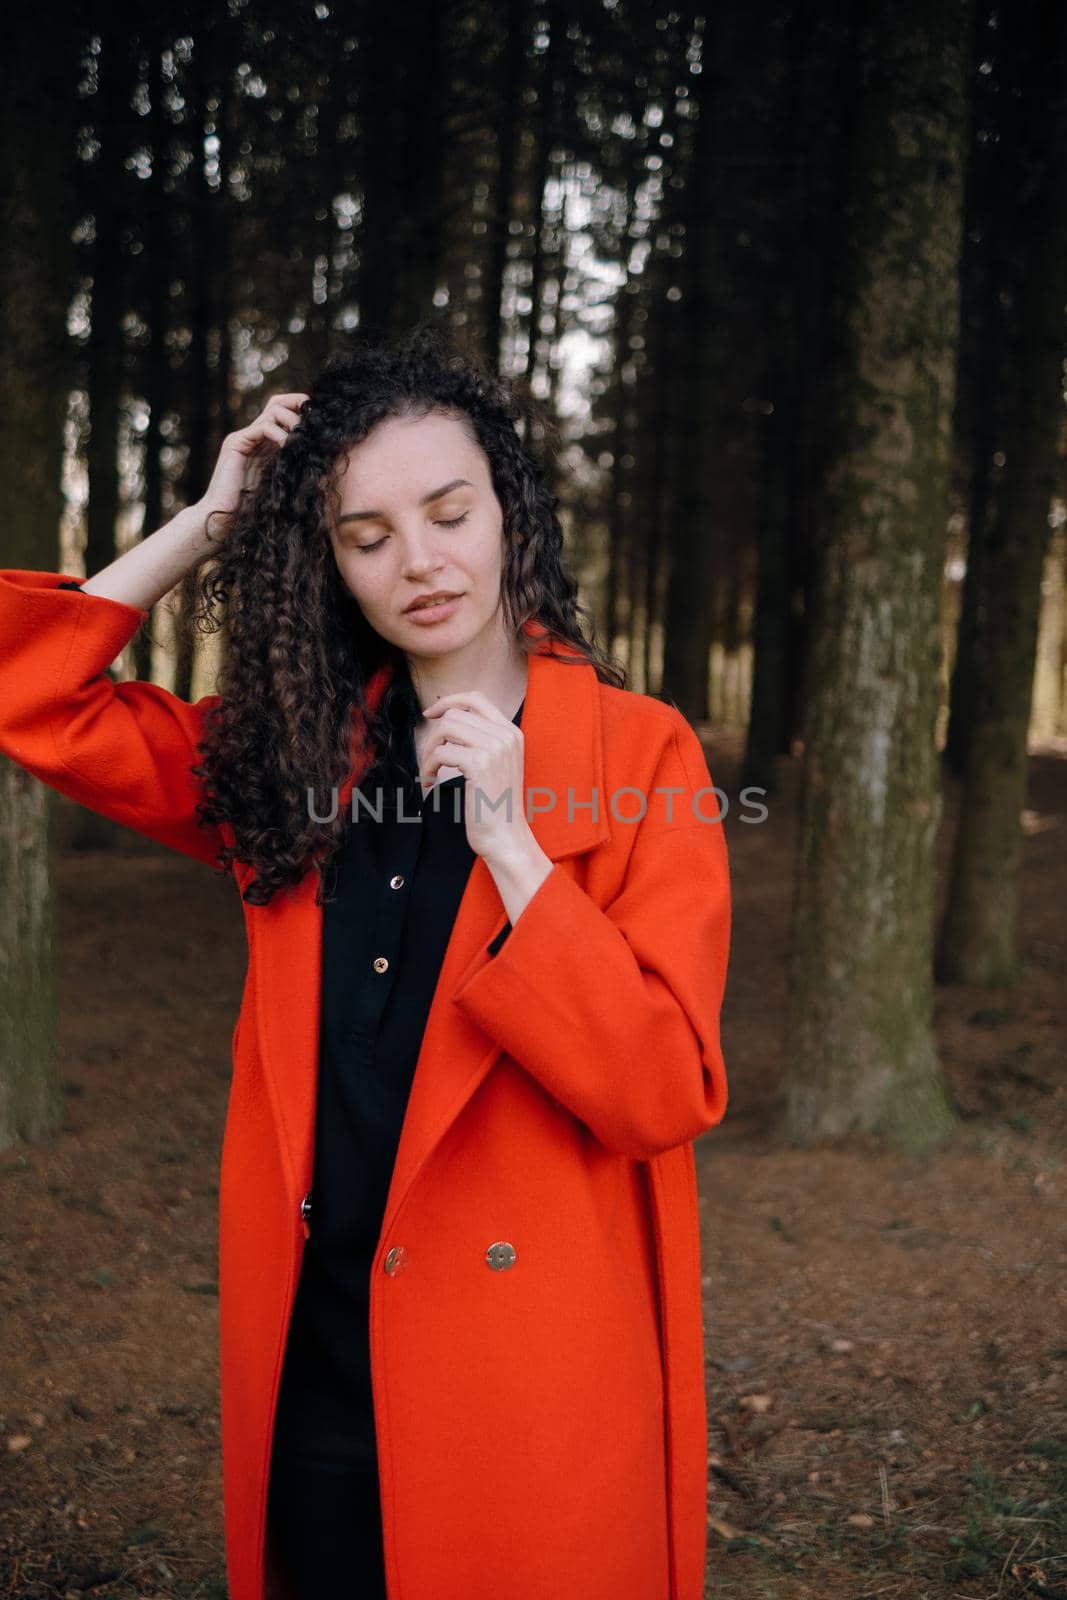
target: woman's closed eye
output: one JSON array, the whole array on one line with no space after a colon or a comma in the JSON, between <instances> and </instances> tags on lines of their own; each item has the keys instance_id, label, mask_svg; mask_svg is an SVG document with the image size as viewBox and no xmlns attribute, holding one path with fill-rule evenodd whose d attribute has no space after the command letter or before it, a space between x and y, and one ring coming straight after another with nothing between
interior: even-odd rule
<instances>
[{"instance_id":1,"label":"woman's closed eye","mask_svg":"<svg viewBox=\"0 0 1067 1600\"><path fill-rule=\"evenodd\" d=\"M457 527L466 521L470 514L469 510L451 520L444 519L438 520L436 525L451 528ZM368 553L380 547L387 540L383 538L369 545L357 547L360 553Z\"/></svg>"}]
</instances>

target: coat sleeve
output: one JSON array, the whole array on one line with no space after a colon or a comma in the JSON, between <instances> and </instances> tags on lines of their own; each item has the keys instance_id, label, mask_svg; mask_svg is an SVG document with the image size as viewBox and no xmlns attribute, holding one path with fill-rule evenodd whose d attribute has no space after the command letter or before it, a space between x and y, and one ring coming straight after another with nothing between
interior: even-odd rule
<instances>
[{"instance_id":1,"label":"coat sleeve","mask_svg":"<svg viewBox=\"0 0 1067 1600\"><path fill-rule=\"evenodd\" d=\"M694 820L718 812L712 794L697 795L712 782L698 738L679 713L668 749L660 761L619 894L602 909L557 861L521 912L495 955L477 968L453 997L467 1015L613 1151L643 1161L694 1139L722 1120L726 1108L727 1088L719 1025L728 961L731 909L727 848L721 820ZM672 821L656 786L675 788Z\"/></svg>"},{"instance_id":2,"label":"coat sleeve","mask_svg":"<svg viewBox=\"0 0 1067 1600\"><path fill-rule=\"evenodd\" d=\"M0 750L35 777L92 810L180 852L213 864L223 841L218 825L201 825L195 809L204 792L188 770L195 762L205 714L214 697L191 704L155 684L140 681L116 683L106 671L150 613L109 598L62 587L77 581L62 573L0 568Z\"/></svg>"}]
</instances>

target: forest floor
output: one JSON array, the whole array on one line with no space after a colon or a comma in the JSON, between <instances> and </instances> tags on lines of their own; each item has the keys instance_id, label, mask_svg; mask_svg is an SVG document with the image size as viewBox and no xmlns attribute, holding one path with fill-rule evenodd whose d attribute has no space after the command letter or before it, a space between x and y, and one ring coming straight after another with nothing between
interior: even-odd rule
<instances>
[{"instance_id":1,"label":"forest floor","mask_svg":"<svg viewBox=\"0 0 1067 1600\"><path fill-rule=\"evenodd\" d=\"M734 943L723 1025L732 1100L724 1123L699 1142L709 1389L709 1596L719 1600L928 1600L1067 1595L1067 1306L1065 1301L1067 1165L1067 750L1034 754L1023 871L1024 981L1013 991L938 987L935 1024L959 1129L936 1158L901 1158L866 1140L808 1151L788 1148L775 1133L784 1066L781 1034L799 773L790 761L762 826L727 820L734 886ZM126 831L107 848L74 849L71 836L85 814L55 803L60 1046L66 1125L51 1139L0 1154L0 1599L225 1600L217 1371L216 1209L218 1160L229 1084L229 1045L244 973L243 923L234 887ZM732 731L709 739L715 781L734 797L741 744ZM943 884L954 815L949 792L941 844Z\"/></svg>"}]
</instances>

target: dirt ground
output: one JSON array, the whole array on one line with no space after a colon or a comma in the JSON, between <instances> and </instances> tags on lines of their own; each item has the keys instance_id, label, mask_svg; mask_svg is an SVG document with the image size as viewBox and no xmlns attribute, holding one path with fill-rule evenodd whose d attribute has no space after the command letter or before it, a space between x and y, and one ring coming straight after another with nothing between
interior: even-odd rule
<instances>
[{"instance_id":1,"label":"dirt ground","mask_svg":"<svg viewBox=\"0 0 1067 1600\"><path fill-rule=\"evenodd\" d=\"M709 1390L709 1596L724 1600L1067 1596L1067 1318L1065 1305L1067 1152L1067 749L1047 749L1033 758L1023 875L1025 979L1017 991L938 989L936 1022L946 1073L961 1118L953 1146L930 1161L902 1161L866 1141L843 1149L790 1150L774 1134L783 1067L784 966L799 773L788 761L766 824L727 823L733 870L735 935L723 1027L732 1098L725 1122L699 1143ZM57 799L57 922L64 1130L40 1144L0 1153L0 1596L225 1600L217 1376L216 1175L229 1084L229 1045L245 963L238 894L203 868L122 832L109 849L73 849L69 838L80 813ZM709 741L715 781L735 795L740 740L726 731ZM948 794L941 880L954 808Z\"/></svg>"}]
</instances>

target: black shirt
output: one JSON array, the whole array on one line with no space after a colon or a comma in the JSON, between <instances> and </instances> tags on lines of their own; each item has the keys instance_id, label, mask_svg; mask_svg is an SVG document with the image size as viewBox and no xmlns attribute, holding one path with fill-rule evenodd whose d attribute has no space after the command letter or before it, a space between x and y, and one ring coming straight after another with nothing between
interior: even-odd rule
<instances>
[{"instance_id":1,"label":"black shirt","mask_svg":"<svg viewBox=\"0 0 1067 1600\"><path fill-rule=\"evenodd\" d=\"M346 820L344 840L335 859L337 875L323 910L321 1033L310 1226L288 1339L275 1430L276 1448L304 1456L370 1466L376 1458L369 1352L369 1283L411 1084L433 995L460 901L475 858L464 831L464 776L439 783L424 797L417 779L412 721L402 728L404 776L382 787L359 785L355 820ZM488 948L495 955L511 928L508 922Z\"/></svg>"}]
</instances>

